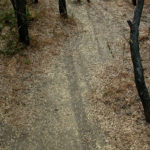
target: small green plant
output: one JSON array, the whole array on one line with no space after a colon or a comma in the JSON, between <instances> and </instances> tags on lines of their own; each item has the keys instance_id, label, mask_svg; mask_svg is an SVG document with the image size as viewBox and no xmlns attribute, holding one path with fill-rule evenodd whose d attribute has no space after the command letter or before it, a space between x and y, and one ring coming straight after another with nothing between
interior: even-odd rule
<instances>
[{"instance_id":1,"label":"small green plant","mask_svg":"<svg viewBox=\"0 0 150 150\"><path fill-rule=\"evenodd\" d=\"M0 54L9 55L13 55L19 52L24 49L25 49L25 45L22 45L24 44L18 42L17 40L17 36L16 34L12 32L12 33L10 32L8 32L6 33L0 37L0 40L5 42L5 44L1 50L0 48ZM13 37L12 35L13 33Z\"/></svg>"},{"instance_id":2,"label":"small green plant","mask_svg":"<svg viewBox=\"0 0 150 150\"><path fill-rule=\"evenodd\" d=\"M16 19L13 9L12 8L8 10L5 10L4 12L4 10L0 12L0 17L1 27L0 25L1 32L2 30L5 26L9 26L11 29L15 27L16 25Z\"/></svg>"},{"instance_id":3,"label":"small green plant","mask_svg":"<svg viewBox=\"0 0 150 150\"><path fill-rule=\"evenodd\" d=\"M27 59L23 61L25 62L24 63L27 65L31 64L31 60Z\"/></svg>"}]
</instances>

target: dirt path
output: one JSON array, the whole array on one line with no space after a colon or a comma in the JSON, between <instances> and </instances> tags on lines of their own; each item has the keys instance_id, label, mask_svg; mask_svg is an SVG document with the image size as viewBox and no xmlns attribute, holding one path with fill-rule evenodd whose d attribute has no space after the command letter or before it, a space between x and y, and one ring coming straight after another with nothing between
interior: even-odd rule
<instances>
[{"instance_id":1,"label":"dirt path","mask_svg":"<svg viewBox=\"0 0 150 150\"><path fill-rule=\"evenodd\" d=\"M105 140L104 135L99 127L94 123L92 118L90 115L90 106L87 99L86 93L91 89L93 85L90 81L93 75L92 68L99 68L102 64L101 60L105 58L107 52L100 48L100 42L97 38L95 34L95 30L87 12L86 6L73 4L73 2L69 2L68 6L71 11L80 24L82 24L83 30L77 33L77 35L65 42L61 50L61 54L55 59L51 65L50 69L46 69L43 75L37 76L30 88L30 92L27 91L28 104L26 104L26 111L30 111L35 112L28 119L29 122L24 122L23 126L23 130L19 130L17 135L17 131L10 128L5 123L1 123L2 130L1 137L1 142L7 145L5 148L9 147L13 150L69 150L102 150L105 144ZM49 1L45 1L45 6L49 7ZM32 75L29 78L31 79Z\"/></svg>"},{"instance_id":2,"label":"dirt path","mask_svg":"<svg viewBox=\"0 0 150 150\"><path fill-rule=\"evenodd\" d=\"M100 129L94 124L92 119L90 116L90 106L87 99L86 94L91 88L93 83L89 83L92 77L92 68L98 68L102 65L100 60L105 58L108 53L100 48L100 42L95 35L93 25L89 18L85 5L79 6L72 4L69 5L71 10L75 16L75 19L78 19L82 24L84 28L82 33L79 34L65 43L65 45L61 51L60 57L55 61L50 70L46 70L46 80L44 84L38 93L36 93L35 104L37 106L29 106L34 107L37 114L36 119L33 126L29 136L21 141L18 141L15 146L16 148L21 150L25 149L40 150L44 149L51 150L91 150L102 149L105 144L104 136ZM46 97L40 98L41 93L45 93Z\"/></svg>"},{"instance_id":3,"label":"dirt path","mask_svg":"<svg viewBox=\"0 0 150 150\"><path fill-rule=\"evenodd\" d=\"M102 149L105 144L104 136L100 129L94 124L92 119L90 116L90 106L87 99L86 94L91 88L93 83L89 83L92 77L92 68L98 69L102 64L102 59L106 59L105 56L109 57L108 56L109 53L100 47L100 42L97 38L95 34L95 30L86 9L86 5L79 6L69 3L70 9L78 20L82 23L83 27L83 33L79 34L65 43L65 45L61 51L61 55L54 63L51 67L51 69L46 71L47 76L46 82L42 88L38 97L38 92L35 100L36 102L36 113L38 114L32 130L29 137L18 142L15 147L21 150L25 149L40 150L44 149L51 150L49 149L58 150L91 150ZM38 98L43 92L47 95L46 99Z\"/></svg>"},{"instance_id":4,"label":"dirt path","mask_svg":"<svg viewBox=\"0 0 150 150\"><path fill-rule=\"evenodd\" d=\"M89 83L92 77L92 68L96 68L100 67L103 58L103 52L100 48L99 42L95 35L93 26L91 20L90 21L85 5L77 6L73 4L68 4L71 10L75 16L75 19L78 19L82 24L84 28L82 33L76 34L78 35L66 42L64 46L61 51L61 54L51 67L51 69L45 71L46 77L45 75L46 80L44 79L40 79L43 85L33 96L35 103L30 104L30 108L34 109L36 113L36 117L35 121L31 126L30 131L30 135L24 137L18 141L16 143L13 148L20 150L59 150L91 150L102 149L105 144L104 136L100 129L95 125L90 117L90 107L87 100L86 95L93 83ZM42 98L41 96L44 92L44 97Z\"/></svg>"}]
</instances>

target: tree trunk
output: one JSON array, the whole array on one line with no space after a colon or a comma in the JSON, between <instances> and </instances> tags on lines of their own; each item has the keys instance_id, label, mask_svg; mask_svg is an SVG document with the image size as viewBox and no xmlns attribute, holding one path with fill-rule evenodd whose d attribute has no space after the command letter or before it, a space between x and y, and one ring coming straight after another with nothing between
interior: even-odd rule
<instances>
[{"instance_id":1,"label":"tree trunk","mask_svg":"<svg viewBox=\"0 0 150 150\"><path fill-rule=\"evenodd\" d=\"M38 3L38 0L34 0L34 3Z\"/></svg>"},{"instance_id":2,"label":"tree trunk","mask_svg":"<svg viewBox=\"0 0 150 150\"><path fill-rule=\"evenodd\" d=\"M130 47L132 62L133 62L134 72L136 87L139 95L141 99L142 104L143 106L146 119L146 121L150 123L150 98L147 87L146 86L144 76L144 71L142 66L140 53L139 42L139 29L140 21L142 13L144 2L144 0L138 0L138 3L135 10L134 15L133 22L129 21L128 22L128 23L130 27Z\"/></svg>"},{"instance_id":3,"label":"tree trunk","mask_svg":"<svg viewBox=\"0 0 150 150\"><path fill-rule=\"evenodd\" d=\"M66 0L59 0L59 11L61 16L65 18L67 18L67 11L66 4Z\"/></svg>"},{"instance_id":4,"label":"tree trunk","mask_svg":"<svg viewBox=\"0 0 150 150\"><path fill-rule=\"evenodd\" d=\"M16 2L16 10L17 20L18 26L19 38L20 42L24 43L25 45L29 45L29 42L28 29L26 14L26 0L15 0Z\"/></svg>"},{"instance_id":5,"label":"tree trunk","mask_svg":"<svg viewBox=\"0 0 150 150\"><path fill-rule=\"evenodd\" d=\"M81 3L81 0L77 0L78 3ZM90 3L90 0L87 0L88 3Z\"/></svg>"},{"instance_id":6,"label":"tree trunk","mask_svg":"<svg viewBox=\"0 0 150 150\"><path fill-rule=\"evenodd\" d=\"M136 6L136 0L132 0L132 4Z\"/></svg>"}]
</instances>

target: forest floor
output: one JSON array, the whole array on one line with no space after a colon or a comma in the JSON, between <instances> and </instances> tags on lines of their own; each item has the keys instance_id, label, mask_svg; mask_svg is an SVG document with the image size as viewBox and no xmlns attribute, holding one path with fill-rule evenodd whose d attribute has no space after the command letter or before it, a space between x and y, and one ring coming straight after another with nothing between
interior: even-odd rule
<instances>
[{"instance_id":1,"label":"forest floor","mask_svg":"<svg viewBox=\"0 0 150 150\"><path fill-rule=\"evenodd\" d=\"M134 8L130 1L114 0L94 0L89 4L84 1L80 4L72 1L67 2L69 18L65 20L59 17L57 2L53 0L44 0L35 5L30 5L31 17L36 18L30 25L29 30L31 41L31 45L26 49L14 55L6 56L0 54L0 150L104 150L150 150L150 126L145 121L143 113L143 109L135 87L132 64L130 56L129 43L129 28L127 24L127 19L132 19ZM150 3L146 2L140 28L140 44L147 86L150 89L150 29ZM1 30L1 35L6 34L11 29L7 26ZM0 46L6 45L1 40Z\"/></svg>"}]
</instances>

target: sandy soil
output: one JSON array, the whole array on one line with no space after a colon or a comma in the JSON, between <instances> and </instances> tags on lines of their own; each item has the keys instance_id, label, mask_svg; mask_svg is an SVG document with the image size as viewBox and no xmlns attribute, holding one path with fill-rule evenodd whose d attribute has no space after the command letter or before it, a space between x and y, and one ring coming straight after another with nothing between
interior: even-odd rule
<instances>
[{"instance_id":1,"label":"sandy soil","mask_svg":"<svg viewBox=\"0 0 150 150\"><path fill-rule=\"evenodd\" d=\"M80 5L72 1L67 1L69 20L64 20L60 18L57 10L57 2L45 0L36 5L31 7L32 16L36 12L40 14L39 19L32 23L30 27L31 46L26 50L12 57L7 57L1 56L0 63L0 149L5 150L15 149L18 150L104 150L149 150L150 144L150 137L149 126L145 122L142 107L136 92L133 77L133 73L128 42L129 38L129 28L127 24L127 19L132 19L134 6L133 8L130 1L113 0L93 0L90 5L84 0ZM150 55L149 47L150 43L149 38L149 31L150 13L149 4L146 0L146 5L144 11L140 28L141 34L140 33L141 46L147 84L150 80L149 75L149 59Z\"/></svg>"}]
</instances>

